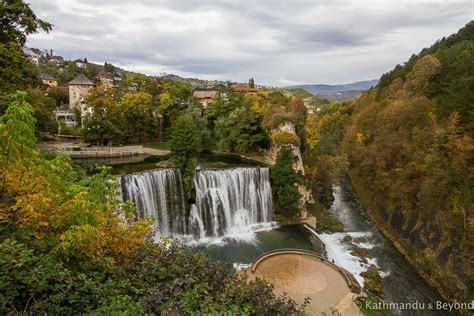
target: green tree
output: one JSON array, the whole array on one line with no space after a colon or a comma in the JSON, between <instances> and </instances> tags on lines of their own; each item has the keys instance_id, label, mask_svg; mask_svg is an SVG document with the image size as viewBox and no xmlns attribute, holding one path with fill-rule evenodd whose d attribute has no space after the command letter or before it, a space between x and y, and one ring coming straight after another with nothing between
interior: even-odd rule
<instances>
[{"instance_id":1,"label":"green tree","mask_svg":"<svg viewBox=\"0 0 474 316\"><path fill-rule=\"evenodd\" d=\"M36 89L28 89L28 95L27 102L33 106L34 112L34 116L36 120L36 127L37 131L46 132L57 132L57 123L54 116L54 112L56 109L56 104L55 100L50 97L40 90Z\"/></svg>"},{"instance_id":2,"label":"green tree","mask_svg":"<svg viewBox=\"0 0 474 316\"><path fill-rule=\"evenodd\" d=\"M192 88L190 84L185 82L181 82L177 80L172 80L160 78L154 78L150 83L150 88L149 90L153 97L154 103L158 108L161 114L165 116L169 122L172 122L179 117L185 108L196 103L192 96Z\"/></svg>"},{"instance_id":3,"label":"green tree","mask_svg":"<svg viewBox=\"0 0 474 316\"><path fill-rule=\"evenodd\" d=\"M3 198L5 193L10 169L18 167L22 169L26 166L18 165L22 157L30 155L35 147L36 141L34 131L35 120L33 116L33 108L26 101L27 96L26 92L18 92L8 96L10 104L5 114L0 117L0 145L1 150L0 155L0 201Z\"/></svg>"},{"instance_id":4,"label":"green tree","mask_svg":"<svg viewBox=\"0 0 474 316\"><path fill-rule=\"evenodd\" d=\"M202 138L199 130L191 114L184 114L176 120L171 128L170 135L170 145L172 153L178 163L178 167L185 173L189 173L190 169L194 172L193 160L202 149L202 143L201 145Z\"/></svg>"},{"instance_id":5,"label":"green tree","mask_svg":"<svg viewBox=\"0 0 474 316\"><path fill-rule=\"evenodd\" d=\"M23 90L30 84L34 83L35 81L33 69L27 58L23 53L21 46L19 44L12 42L0 43L0 100L1 104L0 109L0 113L4 111L6 108L7 103L6 94L12 93L18 90Z\"/></svg>"},{"instance_id":6,"label":"green tree","mask_svg":"<svg viewBox=\"0 0 474 316\"><path fill-rule=\"evenodd\" d=\"M7 0L0 3L0 42L3 43L13 42L23 46L26 42L27 36L34 33L37 33L40 29L49 32L52 28L51 24L38 18L37 17L28 4L21 0Z\"/></svg>"},{"instance_id":7,"label":"green tree","mask_svg":"<svg viewBox=\"0 0 474 316\"><path fill-rule=\"evenodd\" d=\"M85 99L85 104L92 108L92 113L88 114L84 119L84 124L83 133L87 141L94 142L101 145L104 145L106 140L111 140L116 143L121 142L123 137L123 118L122 114L119 110L115 100L113 98L115 94L114 89L107 89L102 85L98 85L97 87L93 88Z\"/></svg>"},{"instance_id":8,"label":"green tree","mask_svg":"<svg viewBox=\"0 0 474 316\"><path fill-rule=\"evenodd\" d=\"M122 96L118 104L118 109L123 117L125 125L125 134L129 136L135 136L140 141L146 140L149 136L154 137L156 124L154 117L154 113L152 110L152 96L145 92L129 92Z\"/></svg>"},{"instance_id":9,"label":"green tree","mask_svg":"<svg viewBox=\"0 0 474 316\"><path fill-rule=\"evenodd\" d=\"M302 183L301 175L293 169L293 156L290 150L286 148L282 148L279 152L275 163L271 168L271 177L273 186L276 192L278 206L282 211L283 215L291 217L299 216L299 209L301 194L298 189L298 185Z\"/></svg>"},{"instance_id":10,"label":"green tree","mask_svg":"<svg viewBox=\"0 0 474 316\"><path fill-rule=\"evenodd\" d=\"M207 107L206 112L206 116L210 121L214 121L222 117L224 118L229 116L234 109L242 107L244 104L243 95L234 91L230 88L227 88L224 94L220 94L217 98L212 104L212 106Z\"/></svg>"},{"instance_id":11,"label":"green tree","mask_svg":"<svg viewBox=\"0 0 474 316\"><path fill-rule=\"evenodd\" d=\"M245 152L250 150L254 146L262 142L266 139L266 135L260 125L260 121L257 115L249 107L242 106L232 111L228 117L221 116L215 123L215 133L218 139L219 147L225 150L229 150L232 152Z\"/></svg>"},{"instance_id":12,"label":"green tree","mask_svg":"<svg viewBox=\"0 0 474 316\"><path fill-rule=\"evenodd\" d=\"M51 30L52 25L40 19L38 19L27 3L21 0L9 0L0 2L0 105L0 113L4 112L8 103L8 100L5 95L20 90L24 90L28 84L32 84L35 82L33 70L22 50L22 46L26 43L27 35L35 33L42 29L47 32Z\"/></svg>"},{"instance_id":13,"label":"green tree","mask_svg":"<svg viewBox=\"0 0 474 316\"><path fill-rule=\"evenodd\" d=\"M107 72L113 73L115 70L115 66L113 64L105 62L104 65L104 70Z\"/></svg>"},{"instance_id":14,"label":"green tree","mask_svg":"<svg viewBox=\"0 0 474 316\"><path fill-rule=\"evenodd\" d=\"M150 88L150 79L146 76L142 74L134 73L136 74L129 75L126 79L121 81L121 83L122 89L126 91L129 90L137 91L142 92L148 92Z\"/></svg>"},{"instance_id":15,"label":"green tree","mask_svg":"<svg viewBox=\"0 0 474 316\"><path fill-rule=\"evenodd\" d=\"M249 83L248 84L251 88L255 88L255 84L254 79L253 77L249 79Z\"/></svg>"},{"instance_id":16,"label":"green tree","mask_svg":"<svg viewBox=\"0 0 474 316\"><path fill-rule=\"evenodd\" d=\"M94 64L89 63L85 63L85 68L80 70L82 72L87 76L85 77L91 78L94 82L98 82L99 81L97 77L99 73L99 68Z\"/></svg>"},{"instance_id":17,"label":"green tree","mask_svg":"<svg viewBox=\"0 0 474 316\"><path fill-rule=\"evenodd\" d=\"M220 95L214 103L206 109L205 115L210 122L210 125L216 137L218 146L223 150L242 152L248 151L257 145L265 146L266 135L261 126L262 115L261 113L266 104L266 101L263 96L245 96L239 93L235 93L229 86L224 95Z\"/></svg>"},{"instance_id":18,"label":"green tree","mask_svg":"<svg viewBox=\"0 0 474 316\"><path fill-rule=\"evenodd\" d=\"M59 86L57 87L49 87L46 92L48 96L55 100L56 106L59 107L63 105L68 103L69 99L69 96L68 87L63 86Z\"/></svg>"}]
</instances>

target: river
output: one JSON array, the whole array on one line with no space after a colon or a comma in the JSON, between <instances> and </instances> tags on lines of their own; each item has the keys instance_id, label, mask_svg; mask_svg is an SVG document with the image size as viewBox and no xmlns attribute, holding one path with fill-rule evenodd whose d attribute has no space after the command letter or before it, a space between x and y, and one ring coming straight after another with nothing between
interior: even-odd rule
<instances>
[{"instance_id":1,"label":"river","mask_svg":"<svg viewBox=\"0 0 474 316\"><path fill-rule=\"evenodd\" d=\"M357 275L364 270L372 263L378 267L384 283L385 301L400 303L422 303L426 309L422 311L398 310L391 310L394 315L447 315L446 311L427 310L430 303L436 306L436 301L442 301L441 296L425 282L408 263L403 256L371 221L360 202L354 189L348 180L344 180L340 185L334 186L333 191L335 199L329 211L345 225L347 232L330 234L318 234L319 238L324 242L328 257L337 264L349 270L361 280ZM363 263L361 259L351 255L351 251L356 247L368 248L367 263ZM342 241L346 235L352 236L352 244Z\"/></svg>"}]
</instances>

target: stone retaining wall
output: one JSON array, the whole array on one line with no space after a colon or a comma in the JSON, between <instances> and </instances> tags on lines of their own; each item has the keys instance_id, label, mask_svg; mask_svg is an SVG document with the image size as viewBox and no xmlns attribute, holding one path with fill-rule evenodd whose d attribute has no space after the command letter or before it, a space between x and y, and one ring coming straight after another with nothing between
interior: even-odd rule
<instances>
[{"instance_id":1,"label":"stone retaining wall","mask_svg":"<svg viewBox=\"0 0 474 316\"><path fill-rule=\"evenodd\" d=\"M168 150L164 150L149 148L145 147L141 145L136 145L134 146L108 147L81 147L80 150L72 150L68 148L54 148L53 150L58 153L68 155L74 158L95 158L118 157L124 157L138 155L149 154L147 155L164 156L170 153Z\"/></svg>"},{"instance_id":2,"label":"stone retaining wall","mask_svg":"<svg viewBox=\"0 0 474 316\"><path fill-rule=\"evenodd\" d=\"M360 294L362 290L361 286L350 272L345 269L318 255L310 251L298 249L285 248L267 252L259 257L253 262L249 268L251 272L254 272L259 264L264 260L269 257L273 256L289 254L294 254L312 257L330 266L339 272L344 278L351 289L353 293Z\"/></svg>"}]
</instances>

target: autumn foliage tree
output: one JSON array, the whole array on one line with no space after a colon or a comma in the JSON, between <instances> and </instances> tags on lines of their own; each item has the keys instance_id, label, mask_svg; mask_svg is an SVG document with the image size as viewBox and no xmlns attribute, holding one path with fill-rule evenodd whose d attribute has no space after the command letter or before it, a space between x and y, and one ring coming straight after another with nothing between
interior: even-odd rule
<instances>
[{"instance_id":1,"label":"autumn foliage tree","mask_svg":"<svg viewBox=\"0 0 474 316\"><path fill-rule=\"evenodd\" d=\"M125 135L134 136L139 141L143 141L154 136L156 133L156 124L157 126L156 117L157 111L153 111L152 101L152 97L149 93L143 92L129 92L122 96L118 104L118 110L122 116Z\"/></svg>"},{"instance_id":2,"label":"autumn foliage tree","mask_svg":"<svg viewBox=\"0 0 474 316\"><path fill-rule=\"evenodd\" d=\"M108 89L103 85L99 85L90 91L84 101L92 110L91 112L85 115L83 125L84 124L83 133L87 141L93 142L100 145L104 145L111 140L117 143L122 141L124 136L123 119L123 113L120 112L116 101L114 98L115 89Z\"/></svg>"},{"instance_id":3,"label":"autumn foliage tree","mask_svg":"<svg viewBox=\"0 0 474 316\"><path fill-rule=\"evenodd\" d=\"M131 250L143 241L144 236L148 233L147 223L140 221L129 224L127 219L134 216L129 207L121 204L120 200L109 198L116 195L113 182L105 181L107 177L105 170L87 179L80 184L76 183L77 176L69 164L66 157L59 156L52 160L43 160L37 153L34 132L35 121L32 108L26 101L26 93L18 93L11 96L12 101L6 113L1 119L0 141L2 150L0 158L1 177L0 200L0 219L3 226L8 230L23 229L36 238L44 239L57 234L60 240L55 248L59 255L69 260L79 256L105 264L110 263L117 256ZM122 219L117 215L126 214ZM113 238L108 243L107 238Z\"/></svg>"},{"instance_id":4,"label":"autumn foliage tree","mask_svg":"<svg viewBox=\"0 0 474 316\"><path fill-rule=\"evenodd\" d=\"M448 298L469 302L472 298L472 282L474 275L472 267L474 226L472 157L474 147L472 121L474 96L470 88L473 74L474 34L474 24L471 22L456 34L440 41L417 55L413 55L407 63L382 76L378 88L364 93L353 105L354 112L346 130L341 149L349 157L351 178L370 214L400 245L421 274L432 283Z\"/></svg>"}]
</instances>

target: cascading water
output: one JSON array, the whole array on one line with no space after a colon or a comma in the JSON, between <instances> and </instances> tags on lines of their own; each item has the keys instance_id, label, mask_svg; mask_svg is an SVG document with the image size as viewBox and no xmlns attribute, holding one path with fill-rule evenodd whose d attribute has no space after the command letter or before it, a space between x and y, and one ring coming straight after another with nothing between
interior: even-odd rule
<instances>
[{"instance_id":1,"label":"cascading water","mask_svg":"<svg viewBox=\"0 0 474 316\"><path fill-rule=\"evenodd\" d=\"M260 225L270 224L273 214L272 194L270 184L269 169L256 167L254 168L214 169L204 170L196 170L195 180L196 196L196 205L191 206L189 221L189 232L193 234L195 238L200 239L207 237L216 237L230 235L234 236L251 231Z\"/></svg>"},{"instance_id":2,"label":"cascading water","mask_svg":"<svg viewBox=\"0 0 474 316\"><path fill-rule=\"evenodd\" d=\"M164 235L173 237L182 235L186 232L185 217L185 209L183 189L181 174L178 169L154 169L143 172L125 175L117 178L121 185L124 200L131 200L135 202L137 215L140 219L147 216L155 219L155 227L158 228L158 236Z\"/></svg>"},{"instance_id":3,"label":"cascading water","mask_svg":"<svg viewBox=\"0 0 474 316\"><path fill-rule=\"evenodd\" d=\"M255 231L260 228L267 228L272 227L273 206L269 172L269 168L245 168L197 170L194 181L196 192L196 204L191 205L188 219L186 221L184 199L183 184L180 171L176 169L155 169L118 177L121 187L124 200L132 200L136 205L137 217L142 218L148 216L155 219L155 226L158 230L158 236L170 236L176 238L181 238L199 240L224 236L238 237L243 234Z\"/></svg>"}]
</instances>

